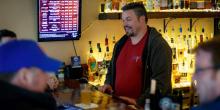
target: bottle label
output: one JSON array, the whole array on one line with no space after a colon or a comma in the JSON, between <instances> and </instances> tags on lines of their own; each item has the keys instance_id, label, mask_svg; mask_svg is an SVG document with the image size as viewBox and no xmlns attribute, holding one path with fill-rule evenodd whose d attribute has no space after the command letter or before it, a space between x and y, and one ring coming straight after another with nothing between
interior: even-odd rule
<instances>
[{"instance_id":1,"label":"bottle label","mask_svg":"<svg viewBox=\"0 0 220 110\"><path fill-rule=\"evenodd\" d=\"M90 64L90 68L91 72L95 72L96 66L96 62L91 62Z\"/></svg>"}]
</instances>

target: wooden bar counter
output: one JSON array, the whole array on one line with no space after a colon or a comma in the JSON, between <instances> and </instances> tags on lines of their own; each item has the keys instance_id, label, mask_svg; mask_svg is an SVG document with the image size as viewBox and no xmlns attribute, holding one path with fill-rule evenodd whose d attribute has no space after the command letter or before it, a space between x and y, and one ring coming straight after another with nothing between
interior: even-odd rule
<instances>
[{"instance_id":1,"label":"wooden bar counter","mask_svg":"<svg viewBox=\"0 0 220 110\"><path fill-rule=\"evenodd\" d=\"M58 91L53 92L53 95L57 102L57 105L68 104L76 105L81 104L91 103L97 107L91 108L88 110L132 110L136 108L137 109L136 107L129 105L126 104L126 103L119 99L115 98L114 99L111 95L105 94L99 91L93 86L89 84L80 84L78 81L74 80L65 80L65 88L61 89L56 90Z\"/></svg>"}]
</instances>

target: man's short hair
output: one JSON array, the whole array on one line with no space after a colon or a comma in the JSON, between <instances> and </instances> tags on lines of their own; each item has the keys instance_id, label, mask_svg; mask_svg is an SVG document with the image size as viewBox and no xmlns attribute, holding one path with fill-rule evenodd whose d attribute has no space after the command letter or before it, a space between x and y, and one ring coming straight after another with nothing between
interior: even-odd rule
<instances>
[{"instance_id":1,"label":"man's short hair","mask_svg":"<svg viewBox=\"0 0 220 110\"><path fill-rule=\"evenodd\" d=\"M196 47L194 51L197 52L200 50L207 51L205 52L210 52L212 56L212 60L214 69L220 69L220 36L217 36L215 37L211 40L204 43L199 44L198 47Z\"/></svg>"},{"instance_id":2,"label":"man's short hair","mask_svg":"<svg viewBox=\"0 0 220 110\"><path fill-rule=\"evenodd\" d=\"M2 29L4 30L0 30L0 42L3 37L7 37L16 38L17 37L15 32L11 31L12 30Z\"/></svg>"},{"instance_id":3,"label":"man's short hair","mask_svg":"<svg viewBox=\"0 0 220 110\"><path fill-rule=\"evenodd\" d=\"M130 3L126 5L123 7L122 8L123 11L131 10L135 10L134 11L136 15L137 17L138 15L138 18L142 16L145 16L145 20L147 24L148 21L147 14L144 4L141 2L132 2L134 3Z\"/></svg>"}]
</instances>

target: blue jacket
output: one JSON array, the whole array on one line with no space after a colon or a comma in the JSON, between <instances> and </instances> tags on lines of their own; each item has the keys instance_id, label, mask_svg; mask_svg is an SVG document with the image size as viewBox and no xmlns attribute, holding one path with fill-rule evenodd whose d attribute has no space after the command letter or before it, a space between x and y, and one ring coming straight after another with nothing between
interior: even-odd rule
<instances>
[{"instance_id":1,"label":"blue jacket","mask_svg":"<svg viewBox=\"0 0 220 110\"><path fill-rule=\"evenodd\" d=\"M220 110L220 97L217 98L217 99L212 102L202 105L201 105L197 107L192 108L191 110Z\"/></svg>"}]
</instances>

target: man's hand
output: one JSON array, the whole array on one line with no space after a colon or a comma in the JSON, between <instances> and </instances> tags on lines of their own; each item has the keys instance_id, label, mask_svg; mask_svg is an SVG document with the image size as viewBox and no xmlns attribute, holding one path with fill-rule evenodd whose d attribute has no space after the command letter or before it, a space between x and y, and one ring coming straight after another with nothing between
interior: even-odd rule
<instances>
[{"instance_id":1,"label":"man's hand","mask_svg":"<svg viewBox=\"0 0 220 110\"><path fill-rule=\"evenodd\" d=\"M58 88L59 82L55 75L51 74L49 76L49 80L47 82L48 85L51 90L53 90L57 88Z\"/></svg>"},{"instance_id":2,"label":"man's hand","mask_svg":"<svg viewBox=\"0 0 220 110\"><path fill-rule=\"evenodd\" d=\"M132 105L137 105L137 104L135 99L123 96L119 96L119 98L123 100Z\"/></svg>"},{"instance_id":3,"label":"man's hand","mask_svg":"<svg viewBox=\"0 0 220 110\"><path fill-rule=\"evenodd\" d=\"M99 91L106 93L112 94L113 93L113 89L112 88L109 84L104 84L106 85L101 86L97 89L99 89Z\"/></svg>"}]
</instances>

